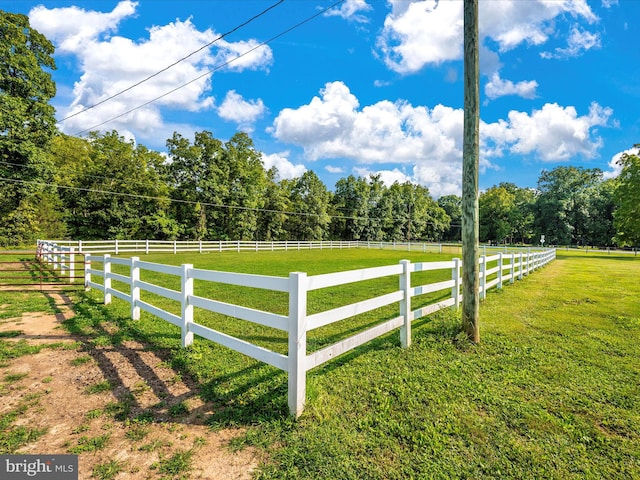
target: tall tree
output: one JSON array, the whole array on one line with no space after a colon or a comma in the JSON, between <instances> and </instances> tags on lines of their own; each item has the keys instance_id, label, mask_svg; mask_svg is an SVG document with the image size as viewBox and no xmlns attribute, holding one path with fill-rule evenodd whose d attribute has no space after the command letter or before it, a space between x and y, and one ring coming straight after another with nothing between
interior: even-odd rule
<instances>
[{"instance_id":1,"label":"tall tree","mask_svg":"<svg viewBox=\"0 0 640 480\"><path fill-rule=\"evenodd\" d=\"M583 245L592 243L587 229L590 217L591 197L595 187L602 181L602 172L598 169L585 169L581 167L562 166L549 171L543 171L538 182L539 194L536 203L536 220L538 233L544 235L548 244L571 245Z\"/></svg>"},{"instance_id":2,"label":"tall tree","mask_svg":"<svg viewBox=\"0 0 640 480\"><path fill-rule=\"evenodd\" d=\"M449 216L450 220L449 228L443 233L443 240L448 241L461 241L461 219L462 215L461 202L461 198L456 195L447 195L439 198L437 203L445 212Z\"/></svg>"},{"instance_id":3,"label":"tall tree","mask_svg":"<svg viewBox=\"0 0 640 480\"><path fill-rule=\"evenodd\" d=\"M0 10L0 179L0 195L2 199L0 210L0 241L4 243L20 243L34 240L44 219L39 214L43 196L55 196L55 191L46 185L51 181L52 169L46 150L49 142L56 131L54 109L49 102L57 91L49 70L55 69L53 44L29 25L28 16L10 13Z\"/></svg>"},{"instance_id":4,"label":"tall tree","mask_svg":"<svg viewBox=\"0 0 640 480\"><path fill-rule=\"evenodd\" d=\"M479 200L479 237L480 241L489 242L503 243L511 238L514 229L511 221L514 214L515 206L515 194L511 192L504 186L494 186L481 194Z\"/></svg>"},{"instance_id":5,"label":"tall tree","mask_svg":"<svg viewBox=\"0 0 640 480\"><path fill-rule=\"evenodd\" d=\"M141 145L135 145L113 131L103 135L92 133L89 140L91 148L88 154L89 159L83 171L76 179L77 183L76 188L84 191L80 196L76 193L67 200L68 208L75 213L67 220L75 238L92 239L108 238L113 239L176 238L177 226L169 215L169 206L170 202L167 182L160 173L164 159L159 153L151 151Z\"/></svg>"},{"instance_id":6,"label":"tall tree","mask_svg":"<svg viewBox=\"0 0 640 480\"><path fill-rule=\"evenodd\" d=\"M618 163L622 166L622 171L618 178L618 184L615 190L615 197L616 209L614 215L618 241L623 245L631 245L636 246L640 245L640 143L633 146L639 150L636 154L624 153Z\"/></svg>"},{"instance_id":7,"label":"tall tree","mask_svg":"<svg viewBox=\"0 0 640 480\"><path fill-rule=\"evenodd\" d=\"M331 193L313 171L306 171L301 177L284 182L289 194L291 202L291 211L286 225L289 239L309 241L324 239L327 235L330 222L329 210L331 198Z\"/></svg>"}]
</instances>

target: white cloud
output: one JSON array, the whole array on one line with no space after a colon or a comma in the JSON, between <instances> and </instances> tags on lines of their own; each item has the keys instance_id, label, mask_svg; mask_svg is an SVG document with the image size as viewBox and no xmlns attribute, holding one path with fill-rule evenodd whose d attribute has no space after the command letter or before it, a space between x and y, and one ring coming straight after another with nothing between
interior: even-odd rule
<instances>
[{"instance_id":1,"label":"white cloud","mask_svg":"<svg viewBox=\"0 0 640 480\"><path fill-rule=\"evenodd\" d=\"M618 153L614 155L611 159L608 164L611 170L603 172L603 177L606 179L615 178L619 176L622 170L622 166L618 163L624 154L633 155L638 155L640 151L636 148L632 148Z\"/></svg>"},{"instance_id":2,"label":"white cloud","mask_svg":"<svg viewBox=\"0 0 640 480\"><path fill-rule=\"evenodd\" d=\"M598 48L601 46L600 35L597 33L593 33L579 29L578 27L574 27L571 32L567 40L567 48L556 48L554 52L542 52L541 55L544 58L566 58L578 56L584 51L594 48Z\"/></svg>"},{"instance_id":3,"label":"white cloud","mask_svg":"<svg viewBox=\"0 0 640 480\"><path fill-rule=\"evenodd\" d=\"M578 116L576 109L572 106L563 107L554 103L545 105L539 110L535 110L530 114L523 112L511 111L508 115L508 122L501 124L499 128L494 131L491 140L507 145L511 153L526 155L534 155L542 161L564 161L576 156L593 158L602 144L601 138L595 135L594 127L607 125L613 112L610 108L602 107L596 103L591 104L588 115Z\"/></svg>"},{"instance_id":4,"label":"white cloud","mask_svg":"<svg viewBox=\"0 0 640 480\"><path fill-rule=\"evenodd\" d=\"M341 174L345 172L344 168L329 165L325 167L325 169L326 171L333 174Z\"/></svg>"},{"instance_id":5,"label":"white cloud","mask_svg":"<svg viewBox=\"0 0 640 480\"><path fill-rule=\"evenodd\" d=\"M122 20L135 14L138 3L130 1L120 1L112 12L106 13L90 11L74 6L65 8L49 9L40 4L29 12L30 23L50 40L56 43L59 51L65 53L75 53L87 48L87 44L95 41L103 34L116 31L118 25Z\"/></svg>"},{"instance_id":6,"label":"white cloud","mask_svg":"<svg viewBox=\"0 0 640 480\"><path fill-rule=\"evenodd\" d=\"M262 160L267 170L273 167L276 167L278 174L278 179L291 179L299 177L306 172L306 168L304 165L300 164L295 165L288 160L289 152L280 152L282 153L268 154L262 154Z\"/></svg>"},{"instance_id":7,"label":"white cloud","mask_svg":"<svg viewBox=\"0 0 640 480\"><path fill-rule=\"evenodd\" d=\"M409 175L408 175L396 168L391 170L378 170L374 171L366 168L354 168L353 170L356 175L366 178L372 175L379 176L383 184L387 186L390 186L397 182L401 184L414 181Z\"/></svg>"},{"instance_id":8,"label":"white cloud","mask_svg":"<svg viewBox=\"0 0 640 480\"><path fill-rule=\"evenodd\" d=\"M536 98L536 89L538 85L537 81L523 81L515 83L509 80L503 80L500 76L499 72L494 72L491 77L489 82L485 86L485 94L490 99L495 99L503 96L512 95L516 95L524 98L531 99Z\"/></svg>"},{"instance_id":9,"label":"white cloud","mask_svg":"<svg viewBox=\"0 0 640 480\"><path fill-rule=\"evenodd\" d=\"M398 73L406 74L418 71L427 65L462 59L463 25L463 1L429 0L421 1L389 0L392 10L385 20L384 28L378 40L378 46L387 66ZM487 38L496 43L500 52L509 51L524 43L530 45L542 45L554 34L560 34L559 24L566 16L592 23L599 20L585 0L542 1L536 0L503 0L497 1L479 2L479 32L483 49ZM572 45L588 44L588 38L579 39L572 31Z\"/></svg>"},{"instance_id":10,"label":"white cloud","mask_svg":"<svg viewBox=\"0 0 640 480\"><path fill-rule=\"evenodd\" d=\"M153 129L162 130L164 121L163 109L178 109L194 112L212 108L214 103L209 94L211 87L211 70L221 68L222 63L256 46L255 39L233 43L220 41L196 54L188 56L220 36L212 30L199 31L190 19L148 28L148 38L132 39L117 35L119 21L136 14L136 2L122 1L110 12L105 13L80 9L76 7L48 9L39 5L30 12L30 19L33 26L53 41L63 54L75 56L82 74L74 86L72 103L60 112L64 117L81 111L117 94L116 98L67 120L62 127L64 131L72 134L101 124L136 107L149 103L134 112L100 127L109 130L127 128L135 132ZM224 68L237 70L267 68L272 60L271 49L263 46ZM150 76L154 76L139 87L127 89ZM165 71L157 73L180 59L185 59Z\"/></svg>"},{"instance_id":11,"label":"white cloud","mask_svg":"<svg viewBox=\"0 0 640 480\"><path fill-rule=\"evenodd\" d=\"M309 160L338 159L358 165L366 171L376 171L373 165L405 165L413 170L413 181L426 186L436 196L460 192L461 174L463 110L440 105L430 108L420 106L416 107L402 101L395 102L383 101L360 108L358 100L343 82L334 82L326 85L311 102L296 109L284 109L275 120L271 132L278 140L300 146ZM531 113L510 111L507 118L493 123L481 123L481 153L480 164L483 169L495 167L491 161L505 154L531 156L542 161L568 160L575 156L593 157L603 142L597 135L596 127L608 125L612 111L593 102L587 115L579 116L575 108L571 106L563 107L556 104L547 104Z\"/></svg>"},{"instance_id":12,"label":"white cloud","mask_svg":"<svg viewBox=\"0 0 640 480\"><path fill-rule=\"evenodd\" d=\"M236 122L241 125L246 126L254 122L265 113L265 107L262 99L254 100L246 100L234 90L230 90L227 94L224 100L218 109L218 114L223 119Z\"/></svg>"},{"instance_id":13,"label":"white cloud","mask_svg":"<svg viewBox=\"0 0 640 480\"><path fill-rule=\"evenodd\" d=\"M327 16L338 16L342 18L360 23L368 23L369 19L360 12L367 12L372 10L372 7L364 0L346 0L338 7L327 11L324 15Z\"/></svg>"}]
</instances>

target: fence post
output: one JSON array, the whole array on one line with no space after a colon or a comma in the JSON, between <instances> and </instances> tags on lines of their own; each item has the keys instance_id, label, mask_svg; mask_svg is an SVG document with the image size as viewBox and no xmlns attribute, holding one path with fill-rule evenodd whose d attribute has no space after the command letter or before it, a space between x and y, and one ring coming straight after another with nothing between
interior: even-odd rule
<instances>
[{"instance_id":1,"label":"fence post","mask_svg":"<svg viewBox=\"0 0 640 480\"><path fill-rule=\"evenodd\" d=\"M523 267L524 269L523 259L524 257L522 252L520 252L519 255L519 266L518 279L521 280L523 279Z\"/></svg>"},{"instance_id":2,"label":"fence post","mask_svg":"<svg viewBox=\"0 0 640 480\"><path fill-rule=\"evenodd\" d=\"M515 280L515 253L511 253L511 257L510 274L510 284L513 284Z\"/></svg>"},{"instance_id":3,"label":"fence post","mask_svg":"<svg viewBox=\"0 0 640 480\"><path fill-rule=\"evenodd\" d=\"M104 300L104 305L111 304L112 296L110 292L112 282L110 274L111 274L111 269L110 254L104 254L103 258L104 260L103 267L104 279L103 277Z\"/></svg>"},{"instance_id":4,"label":"fence post","mask_svg":"<svg viewBox=\"0 0 640 480\"><path fill-rule=\"evenodd\" d=\"M91 276L90 270L91 266L91 260L87 258L87 256L85 253L84 270L84 283L85 291L89 291L91 287L90 288Z\"/></svg>"},{"instance_id":5,"label":"fence post","mask_svg":"<svg viewBox=\"0 0 640 480\"><path fill-rule=\"evenodd\" d=\"M498 261L498 282L497 287L498 289L502 289L503 285L503 253L499 251L498 256L499 256Z\"/></svg>"},{"instance_id":6,"label":"fence post","mask_svg":"<svg viewBox=\"0 0 640 480\"><path fill-rule=\"evenodd\" d=\"M117 256L119 253L119 242L117 238L115 241L115 252L114 252Z\"/></svg>"},{"instance_id":7,"label":"fence post","mask_svg":"<svg viewBox=\"0 0 640 480\"><path fill-rule=\"evenodd\" d=\"M73 246L69 247L69 268L68 273L69 277L68 279L68 283L74 283L75 279L75 250Z\"/></svg>"},{"instance_id":8,"label":"fence post","mask_svg":"<svg viewBox=\"0 0 640 480\"><path fill-rule=\"evenodd\" d=\"M181 273L181 320L182 318L181 335L182 347L187 347L193 343L194 335L190 330L190 324L193 323L193 305L190 304L190 298L194 292L194 279L190 277L190 271L194 266L191 264L183 264Z\"/></svg>"},{"instance_id":9,"label":"fence post","mask_svg":"<svg viewBox=\"0 0 640 480\"><path fill-rule=\"evenodd\" d=\"M485 299L486 297L486 255L481 255L480 258L480 299ZM486 252L486 246L485 249Z\"/></svg>"},{"instance_id":10,"label":"fence post","mask_svg":"<svg viewBox=\"0 0 640 480\"><path fill-rule=\"evenodd\" d=\"M404 318L404 322L400 329L400 337L401 345L404 349L411 345L411 323L412 319L411 304L410 260L401 260L400 262L403 267L403 272L399 278L399 287L404 293L404 297L400 302L400 315Z\"/></svg>"},{"instance_id":11,"label":"fence post","mask_svg":"<svg viewBox=\"0 0 640 480\"><path fill-rule=\"evenodd\" d=\"M140 277L140 269L138 265L139 257L131 257L131 265L130 272L131 286L130 291L131 295L131 318L134 320L139 320L140 316L140 307L138 306L138 302L140 299L140 288L138 284Z\"/></svg>"},{"instance_id":12,"label":"fence post","mask_svg":"<svg viewBox=\"0 0 640 480\"><path fill-rule=\"evenodd\" d=\"M291 415L296 418L300 416L303 410L306 398L306 346L307 274L303 272L292 272L289 276L289 320L288 343L288 404Z\"/></svg>"},{"instance_id":13,"label":"fence post","mask_svg":"<svg viewBox=\"0 0 640 480\"><path fill-rule=\"evenodd\" d=\"M457 310L460 306L460 288L461 284L460 267L460 263L461 263L459 258L453 258L454 266L452 269L452 280L454 281L454 285L452 288L452 297L454 300L454 306Z\"/></svg>"}]
</instances>

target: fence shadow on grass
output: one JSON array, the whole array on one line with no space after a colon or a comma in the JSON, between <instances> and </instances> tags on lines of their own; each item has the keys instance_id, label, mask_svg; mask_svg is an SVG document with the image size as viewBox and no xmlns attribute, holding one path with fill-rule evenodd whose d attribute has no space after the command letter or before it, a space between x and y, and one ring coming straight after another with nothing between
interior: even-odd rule
<instances>
[{"instance_id":1,"label":"fence shadow on grass","mask_svg":"<svg viewBox=\"0 0 640 480\"><path fill-rule=\"evenodd\" d=\"M64 324L99 368L118 403L113 407L117 421L152 416L157 421L170 421L176 423L206 423L217 426L251 425L258 422L287 416L287 378L284 372L251 359L240 358L241 365L222 365L230 355L226 348L207 342L207 353L220 353L219 364L214 366L217 373L202 374L188 359L189 349L180 348L180 333L158 332L147 333L137 326L137 322L122 316L83 294L74 307L75 317L66 320ZM170 413L180 411L180 405L191 404L199 405L178 416ZM140 391L143 382L148 393L141 396ZM157 399L156 404L148 402L148 396ZM198 381L198 376L206 376L203 381ZM233 351L232 355L244 357Z\"/></svg>"},{"instance_id":2,"label":"fence shadow on grass","mask_svg":"<svg viewBox=\"0 0 640 480\"><path fill-rule=\"evenodd\" d=\"M153 417L155 421L168 421L176 423L205 423L217 428L257 425L262 422L279 421L289 416L287 401L287 373L206 340L198 341L186 349L180 347L180 332L160 331L145 332L139 323L96 301L85 295L80 295L79 300L74 306L75 316L65 320L64 324L100 369L118 403L113 408L117 420ZM332 360L308 373L309 377L320 376L371 352L400 348L399 331L396 329ZM412 327L417 341L426 336L445 337L454 341L460 332L459 322L451 321L450 313L442 313L446 318L433 322L433 316L425 317L413 322ZM177 406L195 404L177 416L170 413L180 411ZM139 395L141 381L146 387L147 397ZM149 396L158 399L157 403L149 403Z\"/></svg>"}]
</instances>

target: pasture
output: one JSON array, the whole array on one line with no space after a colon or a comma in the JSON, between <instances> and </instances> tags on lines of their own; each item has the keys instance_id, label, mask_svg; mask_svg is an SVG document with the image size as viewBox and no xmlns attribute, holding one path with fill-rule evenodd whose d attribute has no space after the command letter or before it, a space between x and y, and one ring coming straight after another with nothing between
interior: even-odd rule
<instances>
[{"instance_id":1,"label":"pasture","mask_svg":"<svg viewBox=\"0 0 640 480\"><path fill-rule=\"evenodd\" d=\"M402 350L396 330L307 373L307 407L297 422L288 417L286 373L200 338L188 349L180 349L180 329L143 313L140 321L130 321L128 305L117 300L107 307L101 305L100 292L93 290L77 298L75 318L67 322L67 329L91 337L95 345L117 344L132 338L166 354L170 365L192 380L201 397L217 407L207 420L212 429L239 426L249 430L231 445L238 450L249 444L265 450L267 459L257 478L361 479L454 478L635 478L640 477L640 354L636 345L640 329L640 258L559 252L557 261L501 290L491 290L481 307L481 345L469 345L459 333L459 315L447 309L414 323L412 347ZM293 270L316 274L393 264L405 258L413 262L447 260L453 255L366 250L335 251L259 252L140 256L143 260L173 264L192 263L199 268L285 276ZM213 315L205 321L232 334L277 351L286 352L287 338L273 329ZM309 337L309 350L314 350L398 312L372 312L315 330ZM352 289L346 287L309 297L309 311L354 302L369 289L381 293L398 285L386 284L383 278ZM214 294L228 302L242 299L242 304L277 312L287 307L278 293L227 286Z\"/></svg>"}]
</instances>

